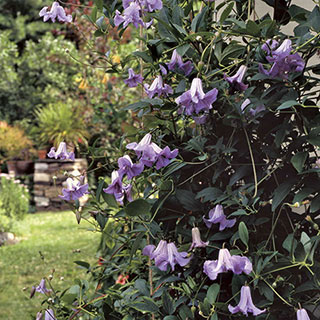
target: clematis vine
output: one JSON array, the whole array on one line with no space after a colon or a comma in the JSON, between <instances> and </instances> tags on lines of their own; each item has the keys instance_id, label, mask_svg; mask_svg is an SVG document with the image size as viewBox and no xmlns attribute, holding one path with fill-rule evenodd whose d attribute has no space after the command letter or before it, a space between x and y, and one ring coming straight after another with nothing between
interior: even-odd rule
<instances>
[{"instance_id":1,"label":"clematis vine","mask_svg":"<svg viewBox=\"0 0 320 320\"><path fill-rule=\"evenodd\" d=\"M129 75L128 79L125 79L124 82L130 87L135 87L140 83L142 83L143 79L143 77L139 74L135 74L132 68L129 68L128 71Z\"/></svg>"},{"instance_id":2,"label":"clematis vine","mask_svg":"<svg viewBox=\"0 0 320 320\"><path fill-rule=\"evenodd\" d=\"M210 243L208 242L203 242L201 239L200 232L198 228L196 227L194 228L192 228L192 242L191 246L189 250L192 250L194 248L201 247L205 247Z\"/></svg>"},{"instance_id":3,"label":"clematis vine","mask_svg":"<svg viewBox=\"0 0 320 320\"><path fill-rule=\"evenodd\" d=\"M156 248L154 245L147 245L143 250L143 255L149 256L151 260L155 260L155 264L161 271L166 271L169 265L174 272L175 265L178 264L182 267L186 265L190 262L191 258L187 258L188 252L179 252L173 242L168 243L164 240L161 240Z\"/></svg>"},{"instance_id":4,"label":"clematis vine","mask_svg":"<svg viewBox=\"0 0 320 320\"><path fill-rule=\"evenodd\" d=\"M86 194L88 194L88 184L84 184L84 180L85 178L86 177L82 176L78 179L69 178L66 180L67 188L62 188L62 194L64 195L59 195L60 198L67 201L76 200L80 198Z\"/></svg>"},{"instance_id":5,"label":"clematis vine","mask_svg":"<svg viewBox=\"0 0 320 320\"><path fill-rule=\"evenodd\" d=\"M240 294L240 300L239 304L235 307L229 305L228 308L231 313L234 314L238 312L242 312L245 316L248 316L248 313L252 313L255 317L256 316L266 311L266 309L261 310L254 305L252 300L250 288L249 286L242 286Z\"/></svg>"},{"instance_id":6,"label":"clematis vine","mask_svg":"<svg viewBox=\"0 0 320 320\"><path fill-rule=\"evenodd\" d=\"M252 269L252 264L250 260L246 257L235 255L231 256L230 252L226 249L220 249L219 251L218 260L209 260L205 261L203 269L204 273L212 280L215 280L219 274L224 272L231 271L236 274L240 274L243 272L247 274L251 273Z\"/></svg>"},{"instance_id":7,"label":"clematis vine","mask_svg":"<svg viewBox=\"0 0 320 320\"><path fill-rule=\"evenodd\" d=\"M180 111L185 113L187 115L191 115L194 113L198 114L202 111L208 112L212 107L212 103L216 101L218 92L219 91L215 88L211 90L205 94L202 87L202 81L198 78L194 78L192 82L190 90L186 91L180 96L175 99L175 102L179 105L181 105Z\"/></svg>"},{"instance_id":8,"label":"clematis vine","mask_svg":"<svg viewBox=\"0 0 320 320\"><path fill-rule=\"evenodd\" d=\"M151 86L148 84L144 84L145 91L147 94L149 98L153 98L156 95L158 95L158 97L164 96L168 96L168 95L173 93L173 92L172 88L168 85L163 83L163 79L161 75L159 75L153 82L151 85Z\"/></svg>"},{"instance_id":9,"label":"clematis vine","mask_svg":"<svg viewBox=\"0 0 320 320\"><path fill-rule=\"evenodd\" d=\"M216 224L219 223L219 231L223 231L225 228L229 228L233 227L236 222L236 219L232 219L228 220L225 215L224 212L222 205L216 205L214 208L209 211L209 219L207 219L203 217L203 220L208 228L212 228L212 224Z\"/></svg>"},{"instance_id":10,"label":"clematis vine","mask_svg":"<svg viewBox=\"0 0 320 320\"><path fill-rule=\"evenodd\" d=\"M247 70L247 67L243 65L242 64L234 76L230 77L228 77L225 73L224 78L224 79L228 81L230 85L230 89L231 93L234 93L236 91L245 91L248 87L248 85L246 85L243 83L243 79L245 74Z\"/></svg>"},{"instance_id":11,"label":"clematis vine","mask_svg":"<svg viewBox=\"0 0 320 320\"><path fill-rule=\"evenodd\" d=\"M52 22L56 22L56 20L57 18L59 22L66 22L70 23L72 20L72 15L66 15L64 8L61 6L59 4L56 0L52 5L50 11L49 11L47 6L41 9L40 13L39 11L39 16L42 17L44 22L48 21L50 18Z\"/></svg>"},{"instance_id":12,"label":"clematis vine","mask_svg":"<svg viewBox=\"0 0 320 320\"><path fill-rule=\"evenodd\" d=\"M139 158L140 163L148 167L152 167L155 162L157 171L158 170L163 167L167 166L170 162L171 159L175 158L178 154L178 150L174 149L172 152L167 145L163 150L156 144L151 141L152 136L148 132L139 143L134 142L127 145L126 148L130 150L134 150L136 154Z\"/></svg>"},{"instance_id":13,"label":"clematis vine","mask_svg":"<svg viewBox=\"0 0 320 320\"><path fill-rule=\"evenodd\" d=\"M187 76L192 72L193 68L191 61L186 61L188 62L183 63L182 58L177 52L176 48L173 52L170 62L170 63L167 64L169 70L174 70L176 66L183 71L186 76Z\"/></svg>"},{"instance_id":14,"label":"clematis vine","mask_svg":"<svg viewBox=\"0 0 320 320\"><path fill-rule=\"evenodd\" d=\"M282 44L275 49L278 44L277 42L272 42L270 46L271 52L267 45L263 45L262 48L268 55L266 58L268 62L273 64L269 70L264 69L263 65L259 63L259 72L263 74L267 75L273 78L278 77L283 79L287 79L289 74L293 72L299 72L303 71L305 64L304 60L300 56L298 53L290 54L292 50L292 44L291 40L287 39L282 42ZM268 44L269 39L266 43Z\"/></svg>"},{"instance_id":15,"label":"clematis vine","mask_svg":"<svg viewBox=\"0 0 320 320\"><path fill-rule=\"evenodd\" d=\"M54 147L51 148L49 153L46 155L50 158L53 158L58 159L58 158L62 160L70 160L74 161L75 159L75 157L74 152L67 152L67 146L65 142L61 142L58 147L57 151L56 152Z\"/></svg>"},{"instance_id":16,"label":"clematis vine","mask_svg":"<svg viewBox=\"0 0 320 320\"><path fill-rule=\"evenodd\" d=\"M304 308L300 308L302 309L297 310L297 320L310 320L310 319L307 312Z\"/></svg>"},{"instance_id":17,"label":"clematis vine","mask_svg":"<svg viewBox=\"0 0 320 320\"><path fill-rule=\"evenodd\" d=\"M119 202L123 206L123 202L125 195L128 201L132 201L132 193L131 195L132 186L131 184L125 185L123 185L122 180L122 174L117 171L113 171L112 174L111 179L111 183L107 188L103 189L104 192L109 194L113 194L117 202Z\"/></svg>"}]
</instances>

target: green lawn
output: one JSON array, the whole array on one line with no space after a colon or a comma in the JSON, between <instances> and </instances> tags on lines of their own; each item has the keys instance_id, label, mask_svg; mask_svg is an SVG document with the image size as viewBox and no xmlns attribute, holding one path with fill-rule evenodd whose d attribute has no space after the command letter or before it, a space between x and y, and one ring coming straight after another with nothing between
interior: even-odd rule
<instances>
[{"instance_id":1,"label":"green lawn","mask_svg":"<svg viewBox=\"0 0 320 320\"><path fill-rule=\"evenodd\" d=\"M0 247L0 320L22 320L35 319L36 314L41 308L42 295L38 292L33 299L29 299L30 291L31 287L38 284L42 277L52 274L52 269L55 268L54 277L52 282L56 290L63 290L72 284L74 279L78 277L82 278L87 276L84 270L79 268L73 261L82 260L95 263L97 259L95 254L100 238L99 234L87 231L89 224L82 220L79 226L73 212L62 212L58 213L40 213L27 215L25 219L17 224L15 228L15 232L21 240L18 244L9 246ZM40 250L45 259L41 259L39 252Z\"/></svg>"}]
</instances>

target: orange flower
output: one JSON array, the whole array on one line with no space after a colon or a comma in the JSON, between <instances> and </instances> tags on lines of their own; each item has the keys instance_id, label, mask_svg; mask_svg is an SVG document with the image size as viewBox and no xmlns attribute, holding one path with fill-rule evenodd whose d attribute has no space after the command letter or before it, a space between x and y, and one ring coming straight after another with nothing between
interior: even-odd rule
<instances>
[{"instance_id":1,"label":"orange flower","mask_svg":"<svg viewBox=\"0 0 320 320\"><path fill-rule=\"evenodd\" d=\"M117 281L116 279L116 284L119 284L124 285L128 279L129 277L129 275L120 274L118 277Z\"/></svg>"},{"instance_id":2,"label":"orange flower","mask_svg":"<svg viewBox=\"0 0 320 320\"><path fill-rule=\"evenodd\" d=\"M120 61L120 56L119 55L115 55L113 56L112 57L112 62L114 63L118 63L119 65Z\"/></svg>"},{"instance_id":3,"label":"orange flower","mask_svg":"<svg viewBox=\"0 0 320 320\"><path fill-rule=\"evenodd\" d=\"M83 79L80 83L78 87L78 88L82 90L86 90L88 88L88 84L86 80Z\"/></svg>"}]
</instances>

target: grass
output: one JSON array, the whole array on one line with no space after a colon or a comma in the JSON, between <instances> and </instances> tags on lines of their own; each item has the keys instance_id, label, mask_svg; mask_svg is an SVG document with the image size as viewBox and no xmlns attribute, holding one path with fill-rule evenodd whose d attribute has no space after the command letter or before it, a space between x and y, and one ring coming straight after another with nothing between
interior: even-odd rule
<instances>
[{"instance_id":1,"label":"grass","mask_svg":"<svg viewBox=\"0 0 320 320\"><path fill-rule=\"evenodd\" d=\"M17 244L9 246L0 247L0 320L22 320L35 319L35 315L41 308L41 303L44 297L38 292L33 299L29 299L30 291L33 285L38 285L41 279L53 273L54 277L52 283L55 289L60 291L65 289L72 285L74 279L86 277L85 271L76 266L73 261L80 260L95 263L97 259L95 253L100 239L99 234L90 232L85 229L90 225L83 220L79 226L73 212L62 212L58 213L41 213L29 215L22 221L18 222L15 228L14 232L22 240ZM44 258L40 257L39 250Z\"/></svg>"}]
</instances>

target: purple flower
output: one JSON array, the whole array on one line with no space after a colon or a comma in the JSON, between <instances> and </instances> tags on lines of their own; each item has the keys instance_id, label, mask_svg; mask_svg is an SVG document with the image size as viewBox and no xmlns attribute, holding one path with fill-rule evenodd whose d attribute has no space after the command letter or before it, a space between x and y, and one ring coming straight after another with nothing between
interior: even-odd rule
<instances>
[{"instance_id":1,"label":"purple flower","mask_svg":"<svg viewBox=\"0 0 320 320\"><path fill-rule=\"evenodd\" d=\"M144 7L145 10L149 12L151 12L155 10L161 10L163 6L162 1L160 0L140 0L140 1Z\"/></svg>"},{"instance_id":2,"label":"purple flower","mask_svg":"<svg viewBox=\"0 0 320 320\"><path fill-rule=\"evenodd\" d=\"M174 243L168 243L164 240L161 240L156 248L154 245L147 245L143 250L142 254L150 257L150 259L155 259L155 264L161 271L166 271L169 264L173 272L176 264L179 264L180 266L184 266L190 262L191 258L187 258L187 252L178 252L178 251Z\"/></svg>"},{"instance_id":3,"label":"purple flower","mask_svg":"<svg viewBox=\"0 0 320 320\"><path fill-rule=\"evenodd\" d=\"M253 117L257 115L259 113L267 109L265 107L263 104L256 106L256 109L250 108L249 112ZM243 103L241 105L241 109L242 113L244 113L247 106L251 103L250 99L245 99Z\"/></svg>"},{"instance_id":4,"label":"purple flower","mask_svg":"<svg viewBox=\"0 0 320 320\"><path fill-rule=\"evenodd\" d=\"M257 308L253 303L249 286L242 286L240 296L240 300L239 304L235 307L232 307L230 304L228 307L229 311L233 314L238 312L242 312L244 315L248 316L248 313L252 313L255 317L256 316L266 311L266 309L260 310L262 309Z\"/></svg>"},{"instance_id":5,"label":"purple flower","mask_svg":"<svg viewBox=\"0 0 320 320\"><path fill-rule=\"evenodd\" d=\"M261 47L269 54L266 58L269 62L273 64L269 70L265 70L261 63L259 66L259 72L263 74L267 75L273 78L278 77L283 79L287 79L289 73L294 72L299 72L303 71L305 64L304 60L300 56L298 53L290 54L292 50L292 44L291 40L287 39L275 50L275 45L270 49L272 49L271 53L269 49L263 46Z\"/></svg>"},{"instance_id":6,"label":"purple flower","mask_svg":"<svg viewBox=\"0 0 320 320\"><path fill-rule=\"evenodd\" d=\"M45 279L42 279L39 284L35 289L35 291L40 293L45 294L49 293L53 290L50 289L47 289L45 283Z\"/></svg>"},{"instance_id":7,"label":"purple flower","mask_svg":"<svg viewBox=\"0 0 320 320\"><path fill-rule=\"evenodd\" d=\"M134 150L139 158L140 162L144 165L148 167L152 167L154 163L156 163L156 167L159 171L159 169L168 165L171 159L176 157L178 153L177 148L172 151L166 146L163 150L156 144L150 141L152 137L150 133L149 133L144 136L144 137L138 144L135 142L131 143L126 146L127 149Z\"/></svg>"},{"instance_id":8,"label":"purple flower","mask_svg":"<svg viewBox=\"0 0 320 320\"><path fill-rule=\"evenodd\" d=\"M140 23L144 28L148 28L153 22L153 20L147 23L143 22L142 18L141 17L141 7L138 2L132 1L128 1L124 0L123 3L124 10L122 16L118 10L116 10L116 14L114 20L115 25L118 26L122 23L123 23L123 28L127 27L129 23L133 23L133 25L137 28L138 28Z\"/></svg>"},{"instance_id":9,"label":"purple flower","mask_svg":"<svg viewBox=\"0 0 320 320\"><path fill-rule=\"evenodd\" d=\"M237 255L231 256L228 249L220 249L219 252L218 260L209 260L205 261L203 271L211 280L215 280L219 274L224 272L231 271L236 274L240 274L243 272L249 274L252 270L252 264L247 257L242 257Z\"/></svg>"},{"instance_id":10,"label":"purple flower","mask_svg":"<svg viewBox=\"0 0 320 320\"><path fill-rule=\"evenodd\" d=\"M205 223L208 228L211 228L213 223L214 224L219 223L219 231L223 231L225 228L229 228L233 227L236 222L236 219L227 220L226 215L225 217L224 211L222 205L216 205L214 208L209 211L209 219L205 219L203 216L203 219Z\"/></svg>"},{"instance_id":11,"label":"purple flower","mask_svg":"<svg viewBox=\"0 0 320 320\"><path fill-rule=\"evenodd\" d=\"M38 312L36 316L36 320L42 320L42 312Z\"/></svg>"},{"instance_id":12,"label":"purple flower","mask_svg":"<svg viewBox=\"0 0 320 320\"><path fill-rule=\"evenodd\" d=\"M320 167L320 158L318 158L315 162L315 167L313 167L319 169Z\"/></svg>"},{"instance_id":13,"label":"purple flower","mask_svg":"<svg viewBox=\"0 0 320 320\"><path fill-rule=\"evenodd\" d=\"M64 8L60 6L58 2L54 1L52 5L50 11L48 11L48 7L44 7L39 13L39 16L42 17L44 22L48 21L50 18L54 23L58 18L58 21L62 22L66 22L70 23L72 20L72 15L66 15Z\"/></svg>"},{"instance_id":14,"label":"purple flower","mask_svg":"<svg viewBox=\"0 0 320 320\"><path fill-rule=\"evenodd\" d=\"M132 68L129 68L128 71L129 75L128 79L124 80L125 83L130 87L135 87L139 84L137 83L142 83L143 79L143 77L139 74L135 74Z\"/></svg>"},{"instance_id":15,"label":"purple flower","mask_svg":"<svg viewBox=\"0 0 320 320\"><path fill-rule=\"evenodd\" d=\"M144 166L142 163L134 164L133 165L131 158L127 155L125 155L125 156L118 159L119 170L119 174L122 178L125 173L130 181L133 177L140 175L144 168Z\"/></svg>"},{"instance_id":16,"label":"purple flower","mask_svg":"<svg viewBox=\"0 0 320 320\"><path fill-rule=\"evenodd\" d=\"M190 90L187 91L177 98L175 100L176 104L181 105L181 110L185 112L185 114L190 115L194 113L198 114L201 111L209 111L212 107L212 103L216 101L218 92L219 91L215 88L211 90L205 94L202 87L202 81L198 78L194 78L192 82Z\"/></svg>"},{"instance_id":17,"label":"purple flower","mask_svg":"<svg viewBox=\"0 0 320 320\"><path fill-rule=\"evenodd\" d=\"M117 202L119 202L122 206L123 204L123 200L125 195L128 201L132 201L131 190L132 190L132 186L131 184L125 185L122 184L122 179L123 175L118 171L113 171L112 174L111 179L111 183L107 188L103 189L104 192L109 194L113 194Z\"/></svg>"},{"instance_id":18,"label":"purple flower","mask_svg":"<svg viewBox=\"0 0 320 320\"><path fill-rule=\"evenodd\" d=\"M170 163L170 159L176 158L178 154L178 149L174 149L172 152L168 146L166 146L161 152L157 154L157 158L156 167L157 170L166 166Z\"/></svg>"},{"instance_id":19,"label":"purple flower","mask_svg":"<svg viewBox=\"0 0 320 320\"><path fill-rule=\"evenodd\" d=\"M198 228L196 227L194 228L192 228L192 242L191 246L189 250L192 250L194 248L201 247L205 247L210 243L208 242L203 242L201 239L200 232Z\"/></svg>"},{"instance_id":20,"label":"purple flower","mask_svg":"<svg viewBox=\"0 0 320 320\"><path fill-rule=\"evenodd\" d=\"M122 16L118 10L116 10L116 15L114 19L115 26L119 26L122 22L123 24L123 28L127 27L129 23L133 23L133 24L137 29L139 26L139 24L143 26L144 26L144 23L140 15L142 14L140 13L141 9L140 7L137 3L133 2L130 2L129 6L125 8Z\"/></svg>"},{"instance_id":21,"label":"purple flower","mask_svg":"<svg viewBox=\"0 0 320 320\"><path fill-rule=\"evenodd\" d=\"M145 84L144 85L145 90L149 98L153 98L153 96L157 94L158 96L159 97L163 95L168 96L168 95L173 93L173 92L172 88L168 85L163 83L163 81L162 76L159 75L153 82L151 85Z\"/></svg>"},{"instance_id":22,"label":"purple flower","mask_svg":"<svg viewBox=\"0 0 320 320\"><path fill-rule=\"evenodd\" d=\"M167 73L168 73L166 68L162 65L160 64L159 66L160 70L163 75L167 75Z\"/></svg>"},{"instance_id":23,"label":"purple flower","mask_svg":"<svg viewBox=\"0 0 320 320\"><path fill-rule=\"evenodd\" d=\"M56 317L55 319L54 313L52 309L46 309L45 312L45 320L56 320Z\"/></svg>"},{"instance_id":24,"label":"purple flower","mask_svg":"<svg viewBox=\"0 0 320 320\"><path fill-rule=\"evenodd\" d=\"M74 152L67 152L67 147L65 142L61 142L58 147L57 151L56 152L54 147L51 148L49 153L46 155L50 158L54 158L56 159L60 158L62 160L70 160L74 161L75 159L75 157Z\"/></svg>"},{"instance_id":25,"label":"purple flower","mask_svg":"<svg viewBox=\"0 0 320 320\"><path fill-rule=\"evenodd\" d=\"M245 91L248 87L248 85L246 85L242 82L245 74L247 70L247 67L243 65L242 65L234 76L230 77L227 77L225 73L224 78L224 79L228 81L230 85L230 89L232 92L237 91Z\"/></svg>"},{"instance_id":26,"label":"purple flower","mask_svg":"<svg viewBox=\"0 0 320 320\"><path fill-rule=\"evenodd\" d=\"M310 319L307 312L304 308L300 308L302 309L297 310L297 320L310 320Z\"/></svg>"},{"instance_id":27,"label":"purple flower","mask_svg":"<svg viewBox=\"0 0 320 320\"><path fill-rule=\"evenodd\" d=\"M193 69L193 65L192 65L191 61L186 61L188 62L183 63L182 58L177 52L176 48L173 52L170 62L170 63L167 64L169 70L173 71L175 68L177 64L178 68L182 69L184 73L186 76L190 74Z\"/></svg>"},{"instance_id":28,"label":"purple flower","mask_svg":"<svg viewBox=\"0 0 320 320\"><path fill-rule=\"evenodd\" d=\"M64 195L59 195L60 198L67 201L76 200L80 198L86 194L88 194L88 184L83 184L84 180L84 176L82 176L78 179L69 178L66 180L67 188L62 188L62 194Z\"/></svg>"}]
</instances>

